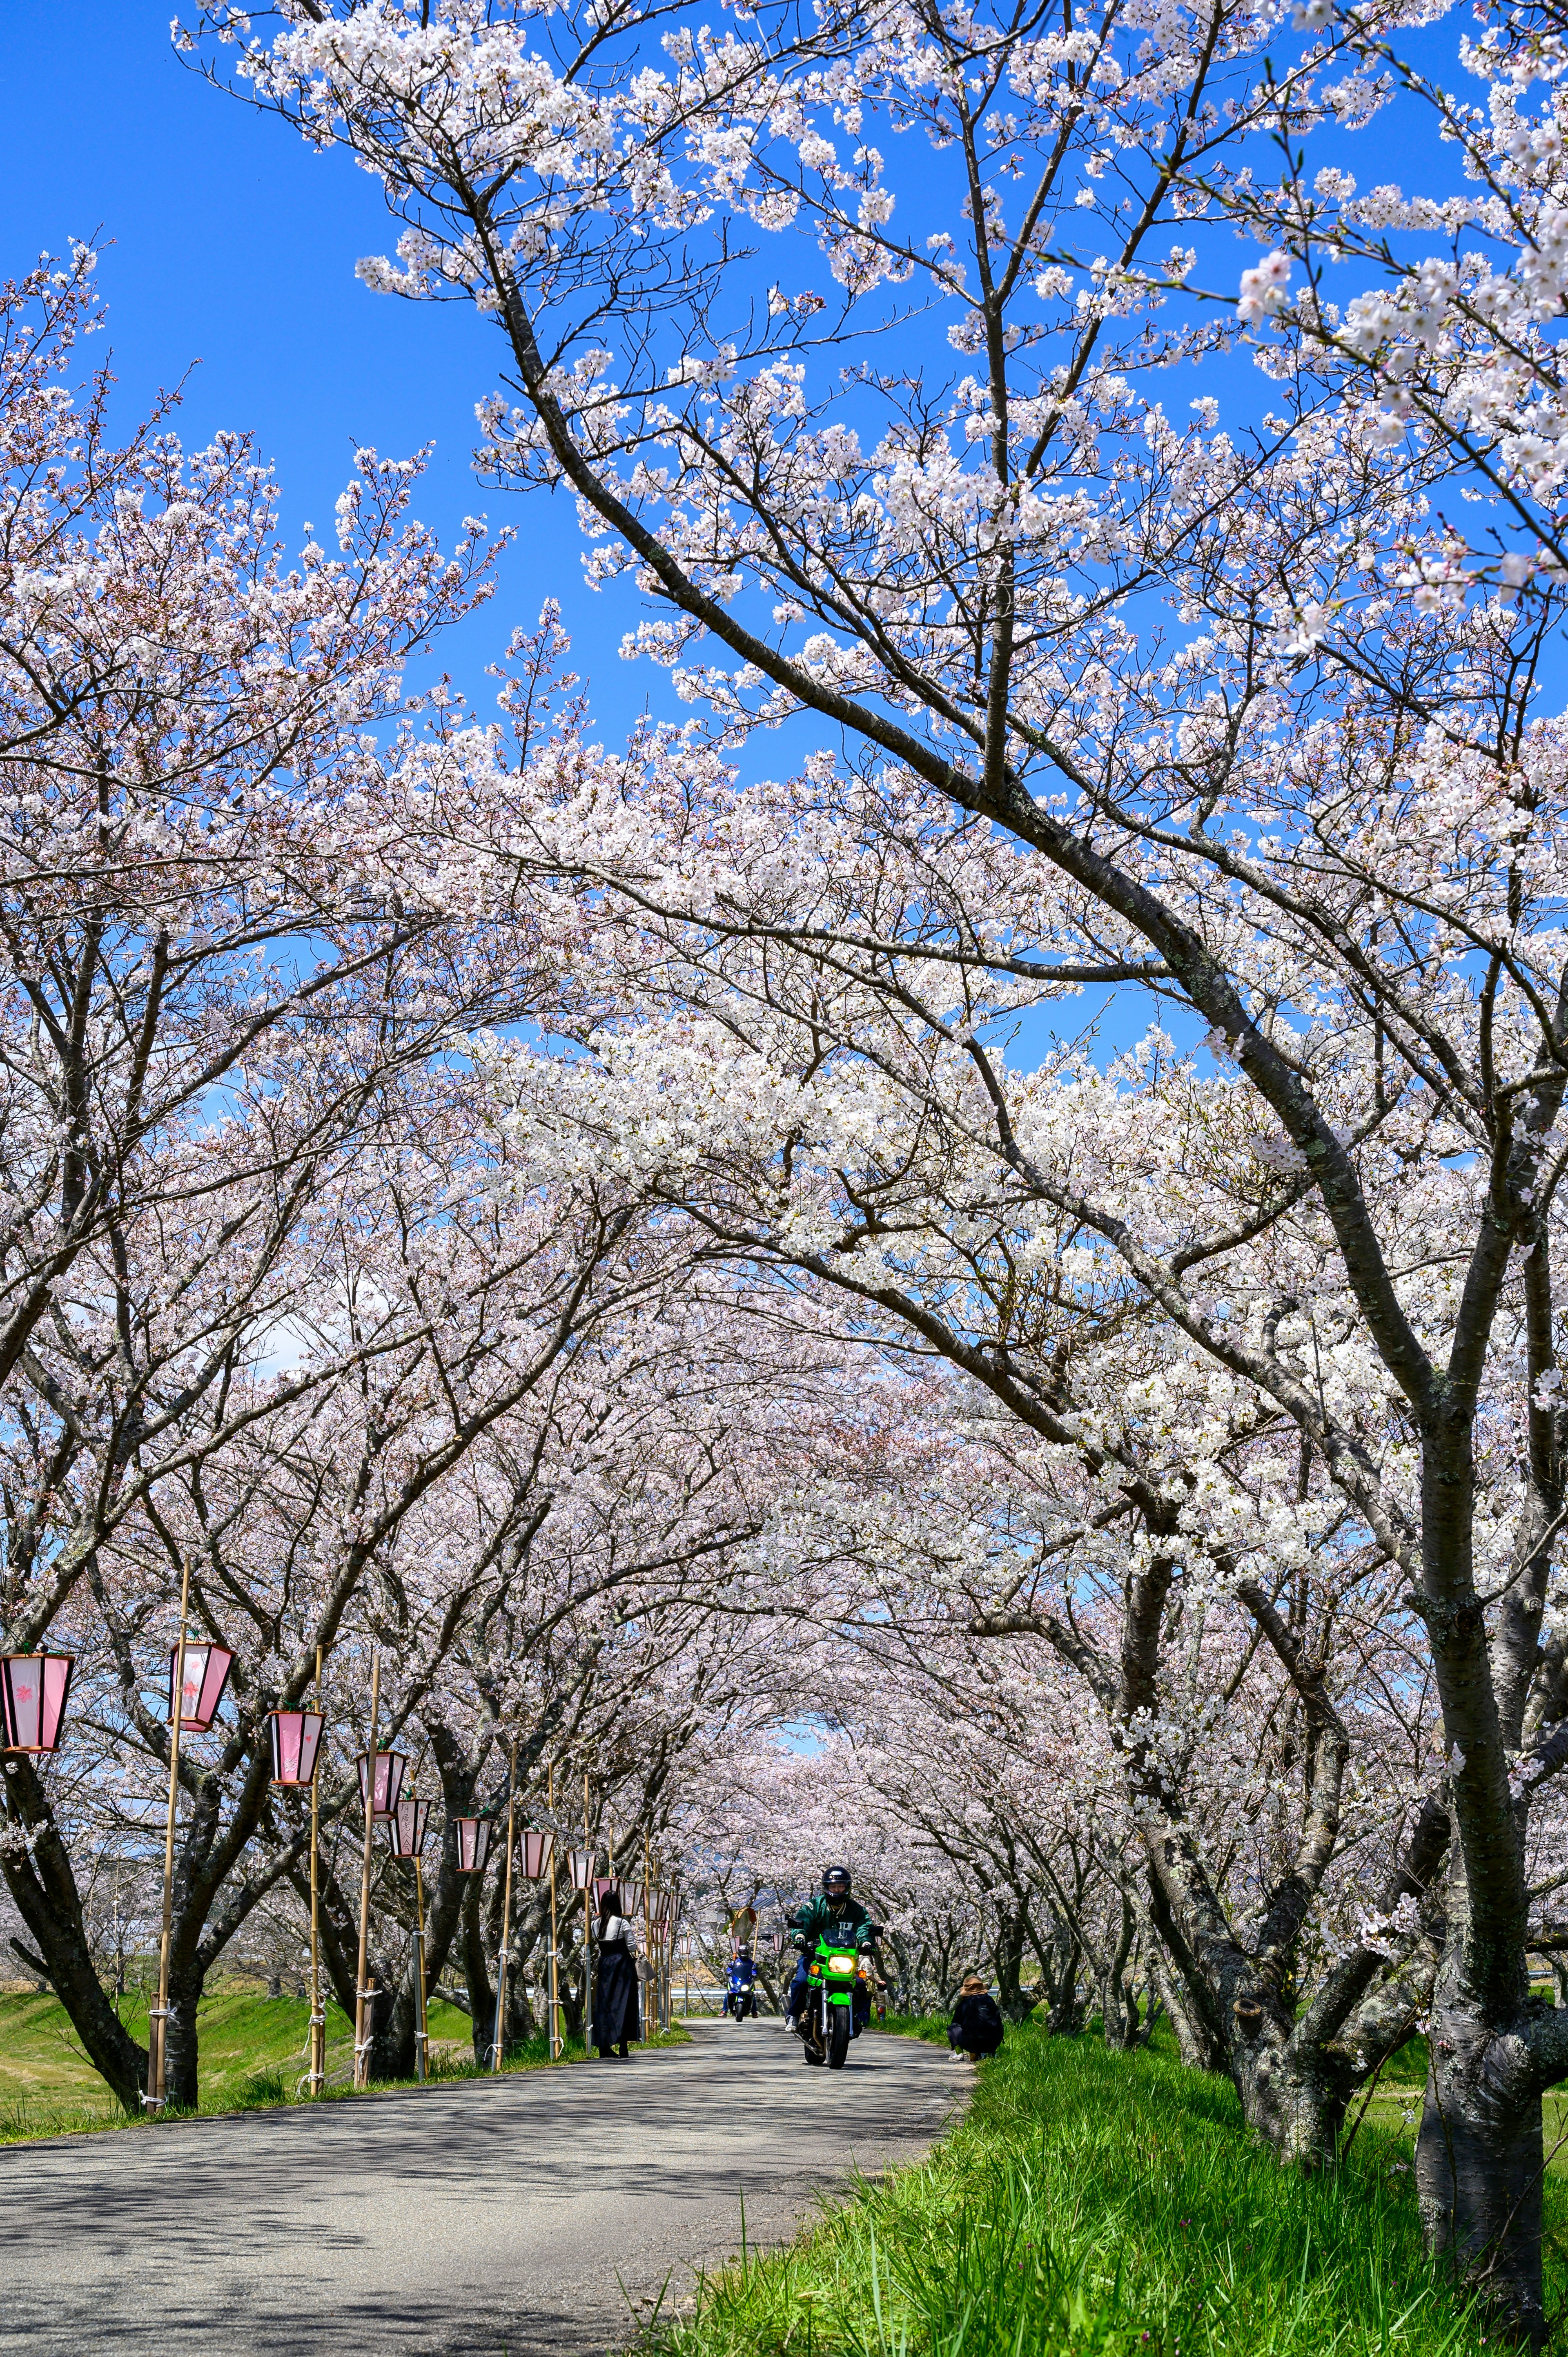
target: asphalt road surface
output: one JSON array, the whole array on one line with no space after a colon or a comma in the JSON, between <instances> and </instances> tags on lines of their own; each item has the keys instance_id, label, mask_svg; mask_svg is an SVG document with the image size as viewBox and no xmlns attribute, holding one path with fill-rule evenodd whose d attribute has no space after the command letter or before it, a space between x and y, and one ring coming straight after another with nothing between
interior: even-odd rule
<instances>
[{"instance_id":1,"label":"asphalt road surface","mask_svg":"<svg viewBox=\"0 0 1568 2357\"><path fill-rule=\"evenodd\" d=\"M769 2019L693 2025L693 2044L630 2059L367 2099L0 2149L7 2287L0 2310L0 2349L44 2352L113 2351L115 2357L553 2357L619 2347L667 2282L667 2302L688 2296L695 2269L718 2266L739 2250L743 2193L747 2244L784 2240L814 2200L857 2167L868 2173L917 2158L942 2129L962 2084L945 2050L894 2037L863 2036L842 2074L803 2066L797 2040Z\"/></svg>"}]
</instances>

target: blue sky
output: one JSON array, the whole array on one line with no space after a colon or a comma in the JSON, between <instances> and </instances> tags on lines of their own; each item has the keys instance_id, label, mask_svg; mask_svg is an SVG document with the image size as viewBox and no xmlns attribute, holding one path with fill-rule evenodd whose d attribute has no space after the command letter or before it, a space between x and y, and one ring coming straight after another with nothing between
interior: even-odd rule
<instances>
[{"instance_id":1,"label":"blue sky","mask_svg":"<svg viewBox=\"0 0 1568 2357\"><path fill-rule=\"evenodd\" d=\"M437 445L418 511L450 540L467 511L521 525L519 502L478 488L470 474L474 401L497 382L496 336L467 307L419 307L367 292L352 275L357 257L389 247L389 225L378 188L340 156L315 157L289 132L219 94L175 59L167 38L174 0L4 0L0 42L0 273L10 277L75 236L99 238L118 423L128 431L157 392L190 372L177 430L192 446L220 427L250 431L279 472L290 539L306 518L326 528L358 443L400 457L432 440ZM615 650L627 621L622 604L582 588L575 513L567 501L540 496L528 502L526 544L508 554L499 597L443 648L444 660L471 693L489 694L481 666L551 594L562 599L603 731L620 730L650 689L647 673L620 662Z\"/></svg>"}]
</instances>

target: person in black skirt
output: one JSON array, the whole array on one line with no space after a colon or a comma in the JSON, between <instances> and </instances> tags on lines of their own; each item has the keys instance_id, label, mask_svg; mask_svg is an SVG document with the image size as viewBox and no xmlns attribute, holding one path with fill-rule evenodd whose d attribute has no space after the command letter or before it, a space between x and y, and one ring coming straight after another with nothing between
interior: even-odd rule
<instances>
[{"instance_id":1,"label":"person in black skirt","mask_svg":"<svg viewBox=\"0 0 1568 2357\"><path fill-rule=\"evenodd\" d=\"M591 2036L600 2059L628 2059L628 2040L641 2038L639 1991L633 1944L634 1924L619 1912L618 1893L608 1893L598 1925L598 1956Z\"/></svg>"}]
</instances>

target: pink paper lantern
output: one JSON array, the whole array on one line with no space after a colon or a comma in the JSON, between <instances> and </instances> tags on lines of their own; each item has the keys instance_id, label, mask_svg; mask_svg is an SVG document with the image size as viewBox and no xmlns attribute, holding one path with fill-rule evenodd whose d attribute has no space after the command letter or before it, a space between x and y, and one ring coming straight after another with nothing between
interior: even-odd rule
<instances>
[{"instance_id":1,"label":"pink paper lantern","mask_svg":"<svg viewBox=\"0 0 1568 2357\"><path fill-rule=\"evenodd\" d=\"M596 1878L594 1882L595 1905L602 1911L607 1907L611 1912L623 1912L621 1886L618 1879L607 1878Z\"/></svg>"},{"instance_id":2,"label":"pink paper lantern","mask_svg":"<svg viewBox=\"0 0 1568 2357\"><path fill-rule=\"evenodd\" d=\"M589 1849L573 1849L569 1854L569 1857L574 1888L578 1891L586 1890L591 1878L595 1854Z\"/></svg>"},{"instance_id":3,"label":"pink paper lantern","mask_svg":"<svg viewBox=\"0 0 1568 2357\"><path fill-rule=\"evenodd\" d=\"M375 1757L375 1786L371 1810L372 1819L390 1818L396 1810L407 1765L407 1756L390 1751L378 1751ZM361 1753L356 1757L362 1806L366 1798L369 1754Z\"/></svg>"},{"instance_id":4,"label":"pink paper lantern","mask_svg":"<svg viewBox=\"0 0 1568 2357\"><path fill-rule=\"evenodd\" d=\"M431 1802L403 1796L387 1820L388 1839L393 1856L403 1860L414 1858L422 1853L424 1845Z\"/></svg>"},{"instance_id":5,"label":"pink paper lantern","mask_svg":"<svg viewBox=\"0 0 1568 2357\"><path fill-rule=\"evenodd\" d=\"M0 1717L3 1722L5 1749L50 1754L58 1748L74 1660L66 1655L41 1654L0 1656Z\"/></svg>"},{"instance_id":6,"label":"pink paper lantern","mask_svg":"<svg viewBox=\"0 0 1568 2357\"><path fill-rule=\"evenodd\" d=\"M494 1821L486 1817L458 1817L454 1822L456 1835L458 1872L465 1874L479 1874L483 1872L495 1830Z\"/></svg>"},{"instance_id":7,"label":"pink paper lantern","mask_svg":"<svg viewBox=\"0 0 1568 2357\"><path fill-rule=\"evenodd\" d=\"M287 1787L309 1786L315 1778L325 1717L317 1711L276 1709L267 1714L273 1760L272 1783Z\"/></svg>"},{"instance_id":8,"label":"pink paper lantern","mask_svg":"<svg viewBox=\"0 0 1568 2357\"><path fill-rule=\"evenodd\" d=\"M179 1720L181 1732L207 1732L216 1716L234 1658L232 1652L214 1643L186 1643ZM169 1710L172 1720L178 1651L177 1645L170 1652L168 1684Z\"/></svg>"},{"instance_id":9,"label":"pink paper lantern","mask_svg":"<svg viewBox=\"0 0 1568 2357\"><path fill-rule=\"evenodd\" d=\"M553 1833L536 1830L526 1830L522 1835L522 1863L524 1875L531 1879L540 1879L550 1872L553 1858L554 1836Z\"/></svg>"}]
</instances>

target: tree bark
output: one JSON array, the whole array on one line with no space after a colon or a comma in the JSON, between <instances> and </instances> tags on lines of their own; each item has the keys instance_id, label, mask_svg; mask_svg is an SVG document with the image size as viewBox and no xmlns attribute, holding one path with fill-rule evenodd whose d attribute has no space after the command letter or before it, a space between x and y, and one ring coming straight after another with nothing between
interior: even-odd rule
<instances>
[{"instance_id":1,"label":"tree bark","mask_svg":"<svg viewBox=\"0 0 1568 2357\"><path fill-rule=\"evenodd\" d=\"M0 1842L0 1859L8 1889L89 2060L131 2117L141 2118L147 2079L148 2052L131 2037L104 1990L92 1959L80 1894L41 1781L28 1758L7 1759L5 1784L8 1837Z\"/></svg>"},{"instance_id":2,"label":"tree bark","mask_svg":"<svg viewBox=\"0 0 1568 2357\"><path fill-rule=\"evenodd\" d=\"M1503 2329L1532 2349L1543 2347L1547 2337L1541 2279L1542 2186L1544 2169L1541 2088L1528 2039L1520 2029L1498 2028L1464 1980L1462 1960L1453 1953L1444 1960L1434 2016L1430 2069L1416 2149L1416 2186L1430 2247L1450 2265L1455 2282L1479 2287Z\"/></svg>"}]
</instances>

